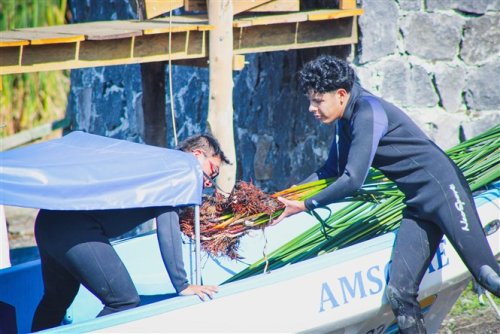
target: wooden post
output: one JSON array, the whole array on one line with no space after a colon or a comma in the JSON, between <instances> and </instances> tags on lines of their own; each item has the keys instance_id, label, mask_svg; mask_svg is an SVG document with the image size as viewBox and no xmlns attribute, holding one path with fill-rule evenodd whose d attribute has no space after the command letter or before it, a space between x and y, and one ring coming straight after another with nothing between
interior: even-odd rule
<instances>
[{"instance_id":1,"label":"wooden post","mask_svg":"<svg viewBox=\"0 0 500 334\"><path fill-rule=\"evenodd\" d=\"M167 126L166 125L166 110L165 67L165 62L152 62L150 63L141 63L142 90L143 90L142 100L144 123L144 140L146 144L162 147L166 147Z\"/></svg>"},{"instance_id":2,"label":"wooden post","mask_svg":"<svg viewBox=\"0 0 500 334\"><path fill-rule=\"evenodd\" d=\"M167 126L166 125L166 101L165 78L165 62L153 62L149 63L140 63L142 84L142 102L144 122L144 129L143 138L146 144L162 147L166 147ZM143 0L136 0L138 17L142 22L146 17L146 8Z\"/></svg>"},{"instance_id":3,"label":"wooden post","mask_svg":"<svg viewBox=\"0 0 500 334\"><path fill-rule=\"evenodd\" d=\"M225 154L231 161L233 165L224 165L221 169L221 173L217 180L217 185L225 191L230 192L234 186L236 175L236 156L234 140L233 117L233 79L232 75L233 59L233 7L232 0L219 0L217 1L207 1L209 24L215 28L209 32L209 88L210 86L208 117L208 124L213 135L218 139Z\"/></svg>"}]
</instances>

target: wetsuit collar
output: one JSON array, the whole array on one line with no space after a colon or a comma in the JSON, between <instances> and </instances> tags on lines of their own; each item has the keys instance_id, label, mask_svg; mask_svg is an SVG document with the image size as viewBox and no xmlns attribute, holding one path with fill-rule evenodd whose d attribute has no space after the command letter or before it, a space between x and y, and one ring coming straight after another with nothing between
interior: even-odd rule
<instances>
[{"instance_id":1,"label":"wetsuit collar","mask_svg":"<svg viewBox=\"0 0 500 334\"><path fill-rule=\"evenodd\" d=\"M354 83L354 84L351 90L349 99L343 114L342 119L349 120L351 119L353 113L354 107L355 104L358 98L362 91L361 87L358 83Z\"/></svg>"}]
</instances>

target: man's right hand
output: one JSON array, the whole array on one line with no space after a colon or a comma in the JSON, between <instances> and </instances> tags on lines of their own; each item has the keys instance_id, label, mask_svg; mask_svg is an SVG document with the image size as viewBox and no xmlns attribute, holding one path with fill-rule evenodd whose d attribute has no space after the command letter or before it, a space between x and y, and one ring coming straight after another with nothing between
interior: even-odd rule
<instances>
[{"instance_id":1,"label":"man's right hand","mask_svg":"<svg viewBox=\"0 0 500 334\"><path fill-rule=\"evenodd\" d=\"M285 205L285 209L279 217L272 221L271 225L274 225L278 223L285 218L292 215L305 211L306 209L304 201L289 200L285 198L281 197L276 198Z\"/></svg>"},{"instance_id":2,"label":"man's right hand","mask_svg":"<svg viewBox=\"0 0 500 334\"><path fill-rule=\"evenodd\" d=\"M192 295L196 295L203 301L205 301L207 296L211 299L213 299L214 294L218 292L218 288L217 286L205 285L189 285L188 287L179 293L180 295L187 296Z\"/></svg>"}]
</instances>

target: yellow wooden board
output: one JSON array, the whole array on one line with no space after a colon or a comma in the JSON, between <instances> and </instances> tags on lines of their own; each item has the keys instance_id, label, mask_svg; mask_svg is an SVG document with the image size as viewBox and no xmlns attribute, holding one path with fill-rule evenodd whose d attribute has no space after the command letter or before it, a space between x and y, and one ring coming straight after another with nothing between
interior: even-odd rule
<instances>
[{"instance_id":1,"label":"yellow wooden board","mask_svg":"<svg viewBox=\"0 0 500 334\"><path fill-rule=\"evenodd\" d=\"M238 1L233 1L233 15L244 12L248 10L262 5L271 2L271 0L242 0Z\"/></svg>"},{"instance_id":2,"label":"yellow wooden board","mask_svg":"<svg viewBox=\"0 0 500 334\"><path fill-rule=\"evenodd\" d=\"M305 11L300 13L282 14L269 15L261 16L255 16L247 17L239 19L235 19L233 22L233 26L238 28L240 27L244 27L258 25L265 25L285 23L303 22L308 20L308 15Z\"/></svg>"},{"instance_id":3,"label":"yellow wooden board","mask_svg":"<svg viewBox=\"0 0 500 334\"><path fill-rule=\"evenodd\" d=\"M138 63L156 61L207 58L207 31L212 29L206 14L166 17L144 21L133 20L121 21L104 21L58 26L34 28L0 32L0 74L20 73L51 70ZM233 22L235 29L233 44L235 55L323 46L352 44L357 42L357 16L362 14L364 10L356 8L346 10L330 9L269 15L247 13L236 18ZM237 67L242 67L242 58L238 58ZM171 41L171 50L167 49ZM170 37L169 32L174 32Z\"/></svg>"},{"instance_id":4,"label":"yellow wooden board","mask_svg":"<svg viewBox=\"0 0 500 334\"><path fill-rule=\"evenodd\" d=\"M84 40L85 38L83 34L61 34L53 32L33 31L28 31L24 29L18 29L20 30L4 31L0 34L2 38L11 39L18 39L27 40L33 45L53 44L66 43L71 43Z\"/></svg>"},{"instance_id":5,"label":"yellow wooden board","mask_svg":"<svg viewBox=\"0 0 500 334\"><path fill-rule=\"evenodd\" d=\"M187 16L172 16L172 24L188 24L196 26L196 30L200 31L204 31L213 30L214 27L208 24L208 19L207 15L191 15ZM169 25L170 17L166 17L162 18L155 19L157 20L155 21L164 22Z\"/></svg>"},{"instance_id":6,"label":"yellow wooden board","mask_svg":"<svg viewBox=\"0 0 500 334\"><path fill-rule=\"evenodd\" d=\"M2 34L4 32L0 33L0 47L10 47L17 46L28 45L29 43L29 41L21 39L14 39L4 38Z\"/></svg>"},{"instance_id":7,"label":"yellow wooden board","mask_svg":"<svg viewBox=\"0 0 500 334\"><path fill-rule=\"evenodd\" d=\"M356 0L339 0L339 9L352 9L356 8Z\"/></svg>"},{"instance_id":8,"label":"yellow wooden board","mask_svg":"<svg viewBox=\"0 0 500 334\"><path fill-rule=\"evenodd\" d=\"M360 8L355 8L357 9L335 10L329 9L313 11L308 13L308 20L312 21L316 21L334 19L342 18L347 17L358 16L363 14L364 10Z\"/></svg>"},{"instance_id":9,"label":"yellow wooden board","mask_svg":"<svg viewBox=\"0 0 500 334\"><path fill-rule=\"evenodd\" d=\"M233 10L233 15L235 15L247 11L251 9L271 2L273 0L232 0ZM207 12L206 0L186 0L184 5L186 11L202 11ZM214 1L219 1L217 0L211 0Z\"/></svg>"},{"instance_id":10,"label":"yellow wooden board","mask_svg":"<svg viewBox=\"0 0 500 334\"><path fill-rule=\"evenodd\" d=\"M300 10L300 0L274 0L270 2L250 9L249 12L292 12Z\"/></svg>"},{"instance_id":11,"label":"yellow wooden board","mask_svg":"<svg viewBox=\"0 0 500 334\"><path fill-rule=\"evenodd\" d=\"M208 18L207 14L191 14L189 15L173 16L173 21L183 23L188 23L197 24L201 25L208 24ZM160 19L157 20L170 20L168 19L170 18L167 17Z\"/></svg>"},{"instance_id":12,"label":"yellow wooden board","mask_svg":"<svg viewBox=\"0 0 500 334\"><path fill-rule=\"evenodd\" d=\"M184 4L184 0L144 0L145 4L147 19L152 18L168 12L174 9L181 8Z\"/></svg>"},{"instance_id":13,"label":"yellow wooden board","mask_svg":"<svg viewBox=\"0 0 500 334\"><path fill-rule=\"evenodd\" d=\"M37 32L48 33L46 32L56 33L64 35L84 35L86 40L104 40L125 38L142 35L142 29L131 29L129 21L99 21L97 22L91 22L74 24L62 25L43 27L23 29L23 31L32 32Z\"/></svg>"},{"instance_id":14,"label":"yellow wooden board","mask_svg":"<svg viewBox=\"0 0 500 334\"><path fill-rule=\"evenodd\" d=\"M172 22L171 25L168 19L152 19L154 20L142 21L135 21L130 23L130 26L135 29L139 28L142 29L145 35L154 34L166 33L173 32L185 32L189 31L198 30L198 25L190 23Z\"/></svg>"},{"instance_id":15,"label":"yellow wooden board","mask_svg":"<svg viewBox=\"0 0 500 334\"><path fill-rule=\"evenodd\" d=\"M325 10L303 11L305 12L268 15L250 16L234 19L233 23L233 27L238 28L260 25L266 25L299 22L328 20L357 16L363 14L363 9L351 9L347 10L329 9L323 9Z\"/></svg>"}]
</instances>

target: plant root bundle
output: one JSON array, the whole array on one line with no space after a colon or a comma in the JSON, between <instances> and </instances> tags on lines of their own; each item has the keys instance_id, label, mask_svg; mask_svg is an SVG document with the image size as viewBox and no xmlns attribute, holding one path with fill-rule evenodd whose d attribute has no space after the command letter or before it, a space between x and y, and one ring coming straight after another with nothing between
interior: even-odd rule
<instances>
[{"instance_id":1,"label":"plant root bundle","mask_svg":"<svg viewBox=\"0 0 500 334\"><path fill-rule=\"evenodd\" d=\"M240 258L237 251L240 238L251 230L261 228L267 225L270 221L273 214L279 210L284 208L283 204L270 195L265 193L254 185L244 181L238 181L228 198L216 192L214 196L209 196L205 198L200 208L200 223L201 245L202 249L215 256L227 256L233 259ZM182 232L194 240L194 209L190 207L182 210L180 216L180 224Z\"/></svg>"}]
</instances>

